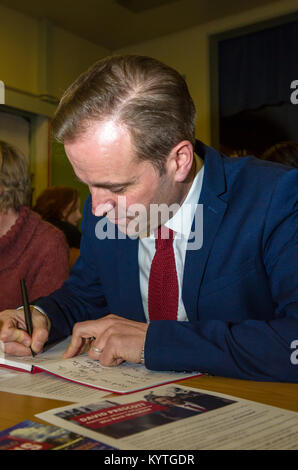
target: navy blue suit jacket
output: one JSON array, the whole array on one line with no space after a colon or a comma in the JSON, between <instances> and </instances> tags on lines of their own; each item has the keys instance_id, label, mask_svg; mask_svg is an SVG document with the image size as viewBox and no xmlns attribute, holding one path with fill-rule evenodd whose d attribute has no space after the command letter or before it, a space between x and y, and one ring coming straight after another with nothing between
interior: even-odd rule
<instances>
[{"instance_id":1,"label":"navy blue suit jacket","mask_svg":"<svg viewBox=\"0 0 298 470\"><path fill-rule=\"evenodd\" d=\"M212 148L199 144L198 153L204 160L204 176L200 202L203 206L203 244L200 250L187 251L183 282L183 299L189 322L153 321L149 325L145 345L145 359L147 368L155 370L198 370L216 375L247 379L298 382L298 366L291 362L291 343L298 338L298 294L297 211L298 171L281 165L267 163L253 157L231 158L221 155ZM138 261L138 239L99 240L95 235L96 225L99 219L91 214L91 200L89 196L85 204L82 228L81 255L74 267L69 278L61 288L50 296L36 302L50 317L52 324L50 341L71 334L75 322L98 318L111 313L142 322L146 321L140 291Z\"/></svg>"}]
</instances>

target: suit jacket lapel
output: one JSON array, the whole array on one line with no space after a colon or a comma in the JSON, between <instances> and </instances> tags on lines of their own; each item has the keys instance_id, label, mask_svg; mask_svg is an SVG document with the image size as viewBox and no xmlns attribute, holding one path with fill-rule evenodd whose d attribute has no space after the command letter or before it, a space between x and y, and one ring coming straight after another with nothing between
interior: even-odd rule
<instances>
[{"instance_id":1,"label":"suit jacket lapel","mask_svg":"<svg viewBox=\"0 0 298 470\"><path fill-rule=\"evenodd\" d=\"M216 151L201 144L199 149L196 148L197 153L204 159L204 178L199 203L203 205L203 220L199 220L203 225L203 237L201 249L191 250L187 250L186 254L183 283L182 297L187 314L190 321L198 320L197 305L199 293L206 266L215 237L224 215L227 207L227 203L218 197L226 191L226 186L223 162L220 156ZM194 225L196 221L195 218L192 227L192 232L195 232L196 227Z\"/></svg>"}]
</instances>

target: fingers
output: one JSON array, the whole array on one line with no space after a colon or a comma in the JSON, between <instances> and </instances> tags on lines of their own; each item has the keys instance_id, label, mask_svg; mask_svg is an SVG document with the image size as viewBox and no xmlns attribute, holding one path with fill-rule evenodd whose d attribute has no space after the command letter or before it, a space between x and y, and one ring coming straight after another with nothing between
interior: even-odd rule
<instances>
[{"instance_id":1,"label":"fingers","mask_svg":"<svg viewBox=\"0 0 298 470\"><path fill-rule=\"evenodd\" d=\"M18 343L14 342L11 342L7 343L3 343L3 352L6 354L18 356L32 356L32 354L30 348Z\"/></svg>"},{"instance_id":2,"label":"fingers","mask_svg":"<svg viewBox=\"0 0 298 470\"><path fill-rule=\"evenodd\" d=\"M104 366L117 366L124 361L135 363L140 362L142 349L145 341L145 332L142 332L138 329L131 329L130 333L126 334L111 332L105 336L105 345L101 351L101 353L97 353L92 347L90 348L89 355L92 359L99 360L100 364Z\"/></svg>"},{"instance_id":3,"label":"fingers","mask_svg":"<svg viewBox=\"0 0 298 470\"><path fill-rule=\"evenodd\" d=\"M96 337L97 325L98 320L93 320L95 321L90 321L82 322L75 324L73 329L71 341L68 347L62 356L65 358L70 358L80 354L86 347L89 342L90 338Z\"/></svg>"},{"instance_id":4,"label":"fingers","mask_svg":"<svg viewBox=\"0 0 298 470\"><path fill-rule=\"evenodd\" d=\"M66 350L63 354L63 358L65 359L73 357L88 352L90 347L90 343L92 342L92 339L88 337L89 338L81 338L81 341L76 343L72 342L69 344Z\"/></svg>"},{"instance_id":5,"label":"fingers","mask_svg":"<svg viewBox=\"0 0 298 470\"><path fill-rule=\"evenodd\" d=\"M93 320L77 323L75 324L73 329L71 341L63 356L64 358L68 358L73 357L81 353L81 351L86 347L86 342L90 342L90 338L100 338L102 334L114 320L120 318L114 315L108 315L101 319L97 320Z\"/></svg>"},{"instance_id":6,"label":"fingers","mask_svg":"<svg viewBox=\"0 0 298 470\"><path fill-rule=\"evenodd\" d=\"M0 319L1 327L0 338L4 343L9 342L13 342L22 343L26 346L30 346L31 342L31 338L25 330L26 328L23 311L21 310L8 310L3 312L2 313Z\"/></svg>"},{"instance_id":7,"label":"fingers","mask_svg":"<svg viewBox=\"0 0 298 470\"><path fill-rule=\"evenodd\" d=\"M113 315L109 315L101 319L79 323L74 326L71 342L64 354L63 358L69 358L79 354L85 344L91 337L95 338L90 345L89 353L89 357L95 360L99 360L102 365L109 366L118 366L122 361L136 362L140 361L142 349L144 345L148 324L137 322Z\"/></svg>"},{"instance_id":8,"label":"fingers","mask_svg":"<svg viewBox=\"0 0 298 470\"><path fill-rule=\"evenodd\" d=\"M0 318L0 339L5 345L5 353L20 356L31 355L30 346L37 353L41 351L48 338L48 334L50 326L47 317L35 309L32 309L32 316L33 332L32 337L27 333L23 309L18 310L7 310L1 313Z\"/></svg>"}]
</instances>

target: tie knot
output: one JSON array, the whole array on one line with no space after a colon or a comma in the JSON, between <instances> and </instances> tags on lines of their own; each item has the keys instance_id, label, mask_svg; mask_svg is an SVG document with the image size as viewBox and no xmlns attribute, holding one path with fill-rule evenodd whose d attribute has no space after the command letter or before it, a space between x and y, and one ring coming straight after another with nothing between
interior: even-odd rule
<instances>
[{"instance_id":1,"label":"tie knot","mask_svg":"<svg viewBox=\"0 0 298 470\"><path fill-rule=\"evenodd\" d=\"M164 249L172 245L173 244L174 234L175 236L174 231L165 226L160 226L157 232L157 236L155 240L156 249Z\"/></svg>"}]
</instances>

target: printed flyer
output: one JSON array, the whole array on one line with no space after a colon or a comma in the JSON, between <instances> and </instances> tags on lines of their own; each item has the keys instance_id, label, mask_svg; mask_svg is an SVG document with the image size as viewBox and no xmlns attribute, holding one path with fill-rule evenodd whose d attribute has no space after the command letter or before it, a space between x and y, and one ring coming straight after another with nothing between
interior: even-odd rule
<instances>
[{"instance_id":1,"label":"printed flyer","mask_svg":"<svg viewBox=\"0 0 298 470\"><path fill-rule=\"evenodd\" d=\"M168 385L124 396L118 396L98 402L87 402L54 409L37 415L40 418L53 424L124 450L291 450L298 449L298 413L217 393L179 385Z\"/></svg>"},{"instance_id":2,"label":"printed flyer","mask_svg":"<svg viewBox=\"0 0 298 470\"><path fill-rule=\"evenodd\" d=\"M0 450L85 450L110 450L114 448L98 441L87 438L70 431L60 428L28 420L20 423L12 427L0 432Z\"/></svg>"}]
</instances>

